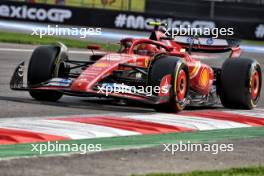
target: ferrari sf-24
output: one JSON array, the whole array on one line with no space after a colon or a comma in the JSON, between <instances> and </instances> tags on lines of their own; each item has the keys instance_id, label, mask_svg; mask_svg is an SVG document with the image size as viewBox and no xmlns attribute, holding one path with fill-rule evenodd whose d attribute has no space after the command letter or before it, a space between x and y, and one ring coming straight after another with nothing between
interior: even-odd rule
<instances>
[{"instance_id":1,"label":"ferrari sf-24","mask_svg":"<svg viewBox=\"0 0 264 176\"><path fill-rule=\"evenodd\" d=\"M100 47L96 45L91 45L87 48L93 51L89 59L85 59L73 60L68 57L68 49L64 44L40 46L34 50L28 63L24 61L18 65L12 77L10 84L11 89L28 91L33 98L40 101L57 101L64 95L87 97L109 97L120 100L123 99L143 102L143 104L149 104L158 111L177 112L181 111L187 106L204 106L213 105L221 102L224 107L228 108L251 109L256 106L260 96L262 78L260 64L254 59L240 57L241 50L237 41L228 39L217 39L187 36L179 36L174 38L164 35L164 32L160 28L163 23L151 22L154 28L149 37L145 38L125 38L120 41L120 49L116 52L94 52ZM219 67L204 63L203 60L212 60L220 56L226 61ZM142 91L142 88L152 87L151 92ZM121 91L109 91L111 90L123 90Z\"/></svg>"}]
</instances>

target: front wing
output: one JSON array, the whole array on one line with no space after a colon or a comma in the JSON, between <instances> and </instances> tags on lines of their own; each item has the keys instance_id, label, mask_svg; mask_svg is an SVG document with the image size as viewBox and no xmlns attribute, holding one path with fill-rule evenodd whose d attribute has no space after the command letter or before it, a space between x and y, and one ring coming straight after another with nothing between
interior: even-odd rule
<instances>
[{"instance_id":1,"label":"front wing","mask_svg":"<svg viewBox=\"0 0 264 176\"><path fill-rule=\"evenodd\" d=\"M15 70L10 82L10 88L13 90L21 90L25 91L36 90L57 91L61 92L66 95L74 96L87 97L101 97L122 99L133 100L149 104L160 104L165 103L169 101L169 97L167 96L158 96L154 95L148 96L143 94L137 93L125 93L107 92L103 92L99 90L94 89L90 89L84 92L85 91L72 91L71 88L71 84L73 80L69 79L59 78L54 78L40 84L28 87L27 82L27 72L26 65L25 61L19 64Z\"/></svg>"}]
</instances>

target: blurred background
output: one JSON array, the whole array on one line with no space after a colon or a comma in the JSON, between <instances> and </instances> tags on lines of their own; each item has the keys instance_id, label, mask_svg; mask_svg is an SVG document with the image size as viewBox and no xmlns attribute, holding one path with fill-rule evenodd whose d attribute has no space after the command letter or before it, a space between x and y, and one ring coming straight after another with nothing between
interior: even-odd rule
<instances>
[{"instance_id":1,"label":"blurred background","mask_svg":"<svg viewBox=\"0 0 264 176\"><path fill-rule=\"evenodd\" d=\"M163 9L159 9L159 5L165 6L167 5L169 9L170 9L176 6L181 6L183 5L187 7L188 6L194 5L202 2L203 1L211 2L211 5L214 6L214 2L234 3L239 4L243 3L248 4L264 4L264 0L189 0L185 1L169 0L12 0L14 1L25 2L34 3L38 3L56 5L76 6L83 7L95 8L112 9L121 10L136 11L145 12L145 4L147 5L146 12L154 10L158 10L158 12L164 13L168 12ZM230 4L226 4L227 6ZM174 11L171 12L174 13Z\"/></svg>"},{"instance_id":2,"label":"blurred background","mask_svg":"<svg viewBox=\"0 0 264 176\"><path fill-rule=\"evenodd\" d=\"M0 30L8 30L25 31L30 25L51 24L78 26L101 27L105 29L103 35L114 38L118 38L123 37L124 32L141 37L145 34L140 32L152 30L146 24L147 21L155 20L166 21L170 27L188 26L201 28L205 27L216 28L234 28L234 38L257 41L262 41L264 38L264 0L187 0L183 1L173 0L8 0L10 1L1 0L0 5Z\"/></svg>"}]
</instances>

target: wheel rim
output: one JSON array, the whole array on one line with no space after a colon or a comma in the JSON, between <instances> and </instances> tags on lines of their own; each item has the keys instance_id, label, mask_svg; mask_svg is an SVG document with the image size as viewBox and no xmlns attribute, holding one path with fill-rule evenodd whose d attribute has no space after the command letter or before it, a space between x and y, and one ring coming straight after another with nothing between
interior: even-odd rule
<instances>
[{"instance_id":1,"label":"wheel rim","mask_svg":"<svg viewBox=\"0 0 264 176\"><path fill-rule=\"evenodd\" d=\"M251 78L251 95L253 100L256 100L258 98L260 87L260 76L258 71L256 70L253 74Z\"/></svg>"},{"instance_id":2,"label":"wheel rim","mask_svg":"<svg viewBox=\"0 0 264 176\"><path fill-rule=\"evenodd\" d=\"M177 97L178 101L182 101L185 97L187 89L187 78L186 74L184 70L180 70L177 81Z\"/></svg>"}]
</instances>

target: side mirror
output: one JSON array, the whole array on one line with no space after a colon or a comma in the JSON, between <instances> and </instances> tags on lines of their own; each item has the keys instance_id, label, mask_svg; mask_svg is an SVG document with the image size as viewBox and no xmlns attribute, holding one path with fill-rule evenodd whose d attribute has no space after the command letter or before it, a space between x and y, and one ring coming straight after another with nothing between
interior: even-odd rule
<instances>
[{"instance_id":1,"label":"side mirror","mask_svg":"<svg viewBox=\"0 0 264 176\"><path fill-rule=\"evenodd\" d=\"M96 44L92 45L88 45L87 48L87 49L96 50L100 50L101 48L101 46L99 45L94 45Z\"/></svg>"}]
</instances>

